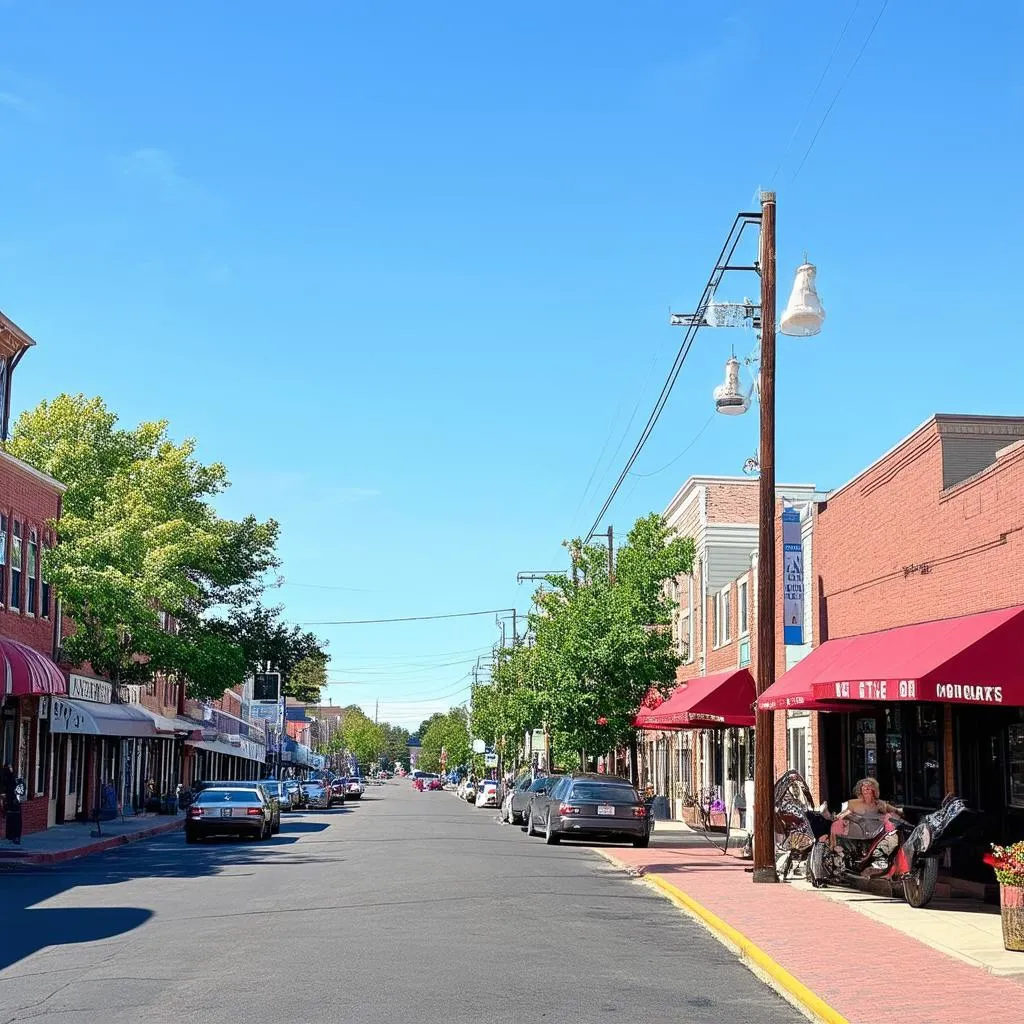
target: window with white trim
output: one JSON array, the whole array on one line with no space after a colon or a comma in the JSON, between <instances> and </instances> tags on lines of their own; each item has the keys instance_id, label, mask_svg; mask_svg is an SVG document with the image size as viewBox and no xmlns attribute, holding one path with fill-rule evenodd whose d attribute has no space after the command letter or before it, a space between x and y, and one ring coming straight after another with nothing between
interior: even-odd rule
<instances>
[{"instance_id":1,"label":"window with white trim","mask_svg":"<svg viewBox=\"0 0 1024 1024\"><path fill-rule=\"evenodd\" d=\"M14 521L13 526L11 545L11 565L10 608L20 610L22 606L21 588L22 574L22 528L20 523Z\"/></svg>"},{"instance_id":2,"label":"window with white trim","mask_svg":"<svg viewBox=\"0 0 1024 1024\"><path fill-rule=\"evenodd\" d=\"M6 603L7 595L6 585L7 567L7 558L8 520L6 514L0 514L0 607Z\"/></svg>"},{"instance_id":3,"label":"window with white trim","mask_svg":"<svg viewBox=\"0 0 1024 1024\"><path fill-rule=\"evenodd\" d=\"M692 662L691 636L691 620L689 610L678 619L678 634L677 638L679 658L685 663Z\"/></svg>"},{"instance_id":4,"label":"window with white trim","mask_svg":"<svg viewBox=\"0 0 1024 1024\"><path fill-rule=\"evenodd\" d=\"M744 577L739 582L737 586L738 622L738 635L742 637L749 634L749 577Z\"/></svg>"},{"instance_id":5,"label":"window with white trim","mask_svg":"<svg viewBox=\"0 0 1024 1024\"><path fill-rule=\"evenodd\" d=\"M36 531L30 530L26 564L26 573L28 582L26 610L28 614L35 615L37 608L37 574L38 552L38 541Z\"/></svg>"},{"instance_id":6,"label":"window with white trim","mask_svg":"<svg viewBox=\"0 0 1024 1024\"><path fill-rule=\"evenodd\" d=\"M731 586L727 586L715 594L715 646L721 646L728 643L731 638Z\"/></svg>"},{"instance_id":7,"label":"window with white trim","mask_svg":"<svg viewBox=\"0 0 1024 1024\"><path fill-rule=\"evenodd\" d=\"M787 723L787 768L798 771L806 779L807 773L807 753L808 719L805 715L798 718L790 718Z\"/></svg>"}]
</instances>

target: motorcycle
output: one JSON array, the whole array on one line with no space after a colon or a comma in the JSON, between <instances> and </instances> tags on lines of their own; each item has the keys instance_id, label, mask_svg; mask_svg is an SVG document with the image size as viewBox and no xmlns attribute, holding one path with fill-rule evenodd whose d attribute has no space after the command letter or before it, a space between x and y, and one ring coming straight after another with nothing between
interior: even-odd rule
<instances>
[{"instance_id":1,"label":"motorcycle","mask_svg":"<svg viewBox=\"0 0 1024 1024\"><path fill-rule=\"evenodd\" d=\"M808 856L808 875L814 887L847 883L852 877L901 881L905 899L912 908L926 907L934 895L937 880L939 855L956 840L959 828L951 828L968 810L962 799L948 795L938 810L923 815L915 826L896 814L876 816L851 816L844 819L845 829L837 836L835 850L825 840L815 843Z\"/></svg>"},{"instance_id":2,"label":"motorcycle","mask_svg":"<svg viewBox=\"0 0 1024 1024\"><path fill-rule=\"evenodd\" d=\"M807 783L798 771L788 770L776 782L774 794L776 853L776 868L780 879L785 881L791 871L795 873L802 867L806 867L810 853L820 838L828 836L833 818L828 812L815 806Z\"/></svg>"}]
</instances>

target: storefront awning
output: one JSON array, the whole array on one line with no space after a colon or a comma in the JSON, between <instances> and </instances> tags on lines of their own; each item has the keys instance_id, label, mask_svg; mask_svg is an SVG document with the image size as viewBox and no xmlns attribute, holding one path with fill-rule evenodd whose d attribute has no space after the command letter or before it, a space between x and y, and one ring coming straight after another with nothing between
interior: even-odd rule
<instances>
[{"instance_id":1,"label":"storefront awning","mask_svg":"<svg viewBox=\"0 0 1024 1024\"><path fill-rule=\"evenodd\" d=\"M152 737L156 735L152 720L136 705L95 703L64 698L53 698L50 710L50 732L116 737Z\"/></svg>"},{"instance_id":2,"label":"storefront awning","mask_svg":"<svg viewBox=\"0 0 1024 1024\"><path fill-rule=\"evenodd\" d=\"M136 708L152 720L156 734L165 738L181 737L194 738L201 738L202 724L182 717L169 718L151 711L140 705Z\"/></svg>"},{"instance_id":3,"label":"storefront awning","mask_svg":"<svg viewBox=\"0 0 1024 1024\"><path fill-rule=\"evenodd\" d=\"M642 708L633 723L636 727L650 730L728 726L752 727L756 721L752 708L755 697L755 683L748 669L742 668L697 678L677 685L668 700L655 708Z\"/></svg>"},{"instance_id":4,"label":"storefront awning","mask_svg":"<svg viewBox=\"0 0 1024 1024\"><path fill-rule=\"evenodd\" d=\"M0 637L0 695L24 696L67 693L67 681L54 662L47 656L27 646L7 637Z\"/></svg>"},{"instance_id":5,"label":"storefront awning","mask_svg":"<svg viewBox=\"0 0 1024 1024\"><path fill-rule=\"evenodd\" d=\"M213 739L191 739L185 741L188 745L214 753L220 753L228 756L241 757L260 763L266 762L266 750L265 746L249 739L242 737L237 744L221 738Z\"/></svg>"},{"instance_id":6,"label":"storefront awning","mask_svg":"<svg viewBox=\"0 0 1024 1024\"><path fill-rule=\"evenodd\" d=\"M1013 608L905 626L869 634L831 640L817 648L762 695L759 705L767 709L798 706L814 710L848 710L851 703L870 701L918 701L1024 707L1024 605Z\"/></svg>"}]
</instances>

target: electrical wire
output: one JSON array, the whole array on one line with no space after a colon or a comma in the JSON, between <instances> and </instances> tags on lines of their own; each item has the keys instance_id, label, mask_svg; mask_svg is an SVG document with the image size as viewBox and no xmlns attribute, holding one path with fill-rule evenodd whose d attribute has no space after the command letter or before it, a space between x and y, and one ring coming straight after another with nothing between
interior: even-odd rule
<instances>
[{"instance_id":1,"label":"electrical wire","mask_svg":"<svg viewBox=\"0 0 1024 1024\"><path fill-rule=\"evenodd\" d=\"M872 38L877 27L889 4L889 0L884 0L881 8L853 62L839 86L823 116L795 172L790 180L790 185L795 181L815 144L822 129L845 86L852 75Z\"/></svg>"},{"instance_id":2,"label":"electrical wire","mask_svg":"<svg viewBox=\"0 0 1024 1024\"><path fill-rule=\"evenodd\" d=\"M692 322L687 328L675 359L648 420L631 454L584 540L589 541L594 534L658 422L702 323L701 318L721 279L741 239L745 225L754 221L751 215L742 213L737 215L706 284Z\"/></svg>"},{"instance_id":3,"label":"electrical wire","mask_svg":"<svg viewBox=\"0 0 1024 1024\"><path fill-rule=\"evenodd\" d=\"M705 432L717 413L713 412L708 419L691 441L679 454L668 463L659 469L649 473L639 473L631 472L631 476L642 478L652 477L657 475L669 468L681 459L696 443Z\"/></svg>"},{"instance_id":4,"label":"electrical wire","mask_svg":"<svg viewBox=\"0 0 1024 1024\"><path fill-rule=\"evenodd\" d=\"M832 65L841 44L861 4L861 0L857 0L834 45L827 62L795 127L784 151L770 179L770 184L774 182L786 158L791 150L797 136Z\"/></svg>"},{"instance_id":5,"label":"electrical wire","mask_svg":"<svg viewBox=\"0 0 1024 1024\"><path fill-rule=\"evenodd\" d=\"M510 612L509 608L492 609L465 612L373 619L351 620L304 621L298 624L304 626L329 626L398 623L418 621L429 621L480 616Z\"/></svg>"}]
</instances>

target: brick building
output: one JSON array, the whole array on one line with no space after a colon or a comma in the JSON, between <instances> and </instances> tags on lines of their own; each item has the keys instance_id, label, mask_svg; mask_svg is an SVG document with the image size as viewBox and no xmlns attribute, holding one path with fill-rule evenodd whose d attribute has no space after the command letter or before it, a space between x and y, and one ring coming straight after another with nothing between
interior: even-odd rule
<instances>
[{"instance_id":1,"label":"brick building","mask_svg":"<svg viewBox=\"0 0 1024 1024\"><path fill-rule=\"evenodd\" d=\"M694 476L687 480L666 509L665 520L677 535L694 539L695 548L693 574L673 580L668 591L676 606L672 632L682 664L676 673L679 686L668 703L652 712L641 732L641 781L666 798L673 817L691 817L687 804L694 798L728 808L752 806L753 715L751 710L756 665L758 480L747 477ZM808 529L812 519L805 513L819 494L812 484L779 484L777 490L779 513L785 503L804 511ZM777 665L784 666L788 655L782 643L782 586L780 577L777 593L778 634ZM811 739L809 731L795 734L809 754ZM779 562L781 566L781 534L778 530Z\"/></svg>"},{"instance_id":2,"label":"brick building","mask_svg":"<svg viewBox=\"0 0 1024 1024\"><path fill-rule=\"evenodd\" d=\"M819 796L838 806L859 776L877 775L887 797L915 812L937 806L945 793L956 792L980 813L984 839L1024 838L1024 418L936 415L853 479L813 508L813 556L806 554L815 650L778 681L767 699L776 709L776 761L796 715L810 724L817 763L809 781ZM967 849L955 871L970 876L980 867L980 849Z\"/></svg>"},{"instance_id":3,"label":"brick building","mask_svg":"<svg viewBox=\"0 0 1024 1024\"><path fill-rule=\"evenodd\" d=\"M59 632L58 613L42 568L41 551L54 542L50 524L59 519L63 485L0 450L0 763L10 765L25 784L26 798L22 806L23 828L26 833L44 829L58 818L58 795L50 787L50 766L55 754L47 723L52 696L66 693L66 680L54 662Z\"/></svg>"}]
</instances>

